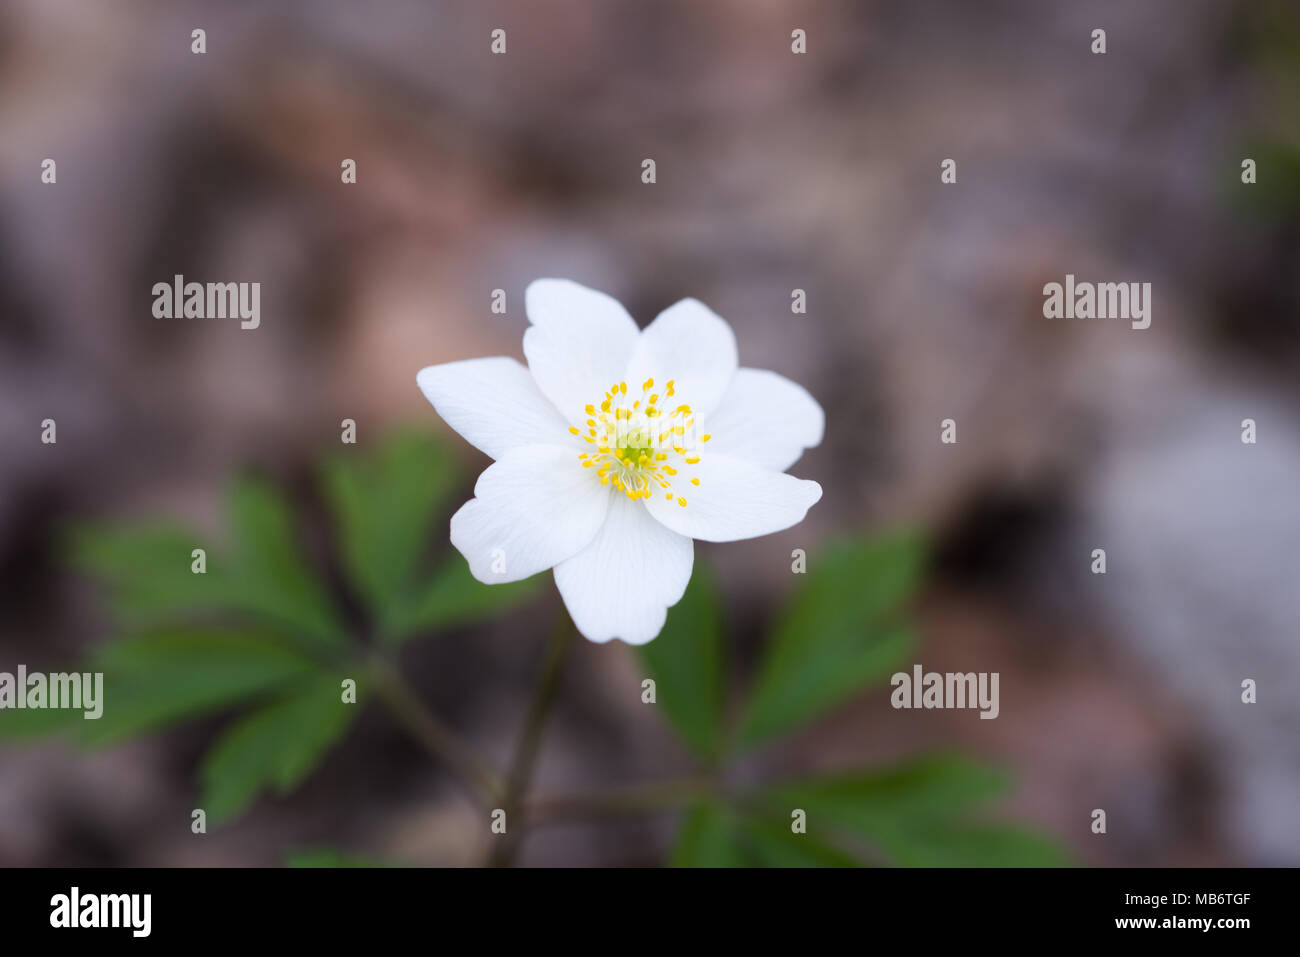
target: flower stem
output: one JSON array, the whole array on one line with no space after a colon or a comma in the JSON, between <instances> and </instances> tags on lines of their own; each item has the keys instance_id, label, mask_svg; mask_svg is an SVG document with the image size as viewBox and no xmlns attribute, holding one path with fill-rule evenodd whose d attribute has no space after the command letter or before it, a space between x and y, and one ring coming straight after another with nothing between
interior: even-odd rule
<instances>
[{"instance_id":1,"label":"flower stem","mask_svg":"<svg viewBox=\"0 0 1300 957\"><path fill-rule=\"evenodd\" d=\"M526 822L524 799L530 786L545 723L556 695L562 667L575 632L566 612L562 611L546 649L542 670L539 676L508 774L502 806L506 813L507 832L497 838L488 860L489 866L510 866L517 856Z\"/></svg>"},{"instance_id":2,"label":"flower stem","mask_svg":"<svg viewBox=\"0 0 1300 957\"><path fill-rule=\"evenodd\" d=\"M454 732L435 714L425 707L398 671L386 659L375 657L370 662L370 676L379 697L393 716L433 757L449 766L477 803L494 802L507 792L499 774L459 741Z\"/></svg>"}]
</instances>

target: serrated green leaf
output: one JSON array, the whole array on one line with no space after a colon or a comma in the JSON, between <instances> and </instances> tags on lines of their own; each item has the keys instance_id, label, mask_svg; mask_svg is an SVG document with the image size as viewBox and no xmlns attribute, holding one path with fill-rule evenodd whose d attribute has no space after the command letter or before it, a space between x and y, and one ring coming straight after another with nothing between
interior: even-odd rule
<instances>
[{"instance_id":1,"label":"serrated green leaf","mask_svg":"<svg viewBox=\"0 0 1300 957\"><path fill-rule=\"evenodd\" d=\"M305 558L297 536L292 513L282 494L270 484L259 479L243 478L233 484L229 497L229 513L237 544L236 554L231 562L230 574L234 599L242 610L258 615L308 646L338 648L346 636L328 593Z\"/></svg>"},{"instance_id":2,"label":"serrated green leaf","mask_svg":"<svg viewBox=\"0 0 1300 957\"><path fill-rule=\"evenodd\" d=\"M721 749L724 702L724 649L720 610L716 589L706 569L698 566L682 600L669 611L667 622L659 636L639 648L639 652L656 683L656 703L688 745L704 758L716 759Z\"/></svg>"},{"instance_id":3,"label":"serrated green leaf","mask_svg":"<svg viewBox=\"0 0 1300 957\"><path fill-rule=\"evenodd\" d=\"M419 562L429 542L437 512L455 485L458 476L452 459L433 438L422 434L404 433L386 440L375 457L360 457L350 453L334 456L325 465L321 479L336 522L345 570L366 601L382 632L390 636L399 631L400 611L417 585Z\"/></svg>"},{"instance_id":4,"label":"serrated green leaf","mask_svg":"<svg viewBox=\"0 0 1300 957\"><path fill-rule=\"evenodd\" d=\"M163 725L219 710L313 673L315 665L301 653L272 638L220 631L166 631L119 640L102 647L86 670L104 672L102 717L73 725L81 741L88 746L104 745Z\"/></svg>"},{"instance_id":5,"label":"serrated green leaf","mask_svg":"<svg viewBox=\"0 0 1300 957\"><path fill-rule=\"evenodd\" d=\"M289 793L317 766L332 745L340 739L356 714L357 705L342 702L340 679L334 675L320 675L295 687L239 721L224 732L205 757L200 773L203 808L214 823L226 821L245 810L260 793L267 789L281 795Z\"/></svg>"},{"instance_id":6,"label":"serrated green leaf","mask_svg":"<svg viewBox=\"0 0 1300 957\"><path fill-rule=\"evenodd\" d=\"M497 585L486 585L474 579L465 560L457 554L446 560L423 589L417 590L395 607L383 636L393 644L433 629L453 627L486 620L504 613L517 604L535 596L539 590L539 577Z\"/></svg>"},{"instance_id":7,"label":"serrated green leaf","mask_svg":"<svg viewBox=\"0 0 1300 957\"><path fill-rule=\"evenodd\" d=\"M848 836L893 863L909 866L1034 865L1061 863L1064 859L1049 840L1010 826L985 821L976 816L977 806L1005 792L1008 782L1006 774L960 756L930 756L886 768L857 770L816 779L766 786L754 796L754 809L764 808L773 820L797 807L806 811L808 832L829 843L838 843L833 835Z\"/></svg>"},{"instance_id":8,"label":"serrated green leaf","mask_svg":"<svg viewBox=\"0 0 1300 957\"><path fill-rule=\"evenodd\" d=\"M230 604L230 597L220 556L195 533L173 525L154 524L138 525L90 524L69 530L65 539L72 564L94 574L106 584L113 618L123 627L138 627L158 622L182 612L212 609ZM205 548L206 573L192 572L194 548Z\"/></svg>"},{"instance_id":9,"label":"serrated green leaf","mask_svg":"<svg viewBox=\"0 0 1300 957\"><path fill-rule=\"evenodd\" d=\"M1000 771L958 755L931 755L884 767L857 769L809 779L768 785L761 792L764 804L786 810L797 807L817 809L818 822L863 832L901 820L928 821L942 819L979 802L989 800L1005 792L1008 786L1007 776Z\"/></svg>"},{"instance_id":10,"label":"serrated green leaf","mask_svg":"<svg viewBox=\"0 0 1300 957\"><path fill-rule=\"evenodd\" d=\"M806 578L779 618L760 665L741 730L740 743L749 747L815 718L896 669L911 645L911 634L903 619L903 608L917 584L924 554L920 540L912 534L897 534L887 538L833 547L811 557Z\"/></svg>"}]
</instances>

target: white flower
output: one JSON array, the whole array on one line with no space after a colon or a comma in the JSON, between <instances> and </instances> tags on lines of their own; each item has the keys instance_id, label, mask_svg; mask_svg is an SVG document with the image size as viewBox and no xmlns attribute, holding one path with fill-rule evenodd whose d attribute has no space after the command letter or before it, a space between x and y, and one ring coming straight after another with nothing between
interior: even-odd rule
<instances>
[{"instance_id":1,"label":"white flower","mask_svg":"<svg viewBox=\"0 0 1300 957\"><path fill-rule=\"evenodd\" d=\"M465 555L475 579L490 584L519 580L553 567L558 589L579 632L597 643L616 638L637 645L654 639L689 582L693 563L693 539L721 542L762 536L797 524L823 493L818 483L783 474L805 450L822 441L825 413L805 389L776 373L738 367L735 337L726 322L695 299L680 300L641 331L620 302L568 280L540 279L526 290L527 330L522 341L528 368L508 356L474 359L423 368L416 381L449 426L496 461L479 476L472 498L451 518L451 542Z\"/></svg>"}]
</instances>

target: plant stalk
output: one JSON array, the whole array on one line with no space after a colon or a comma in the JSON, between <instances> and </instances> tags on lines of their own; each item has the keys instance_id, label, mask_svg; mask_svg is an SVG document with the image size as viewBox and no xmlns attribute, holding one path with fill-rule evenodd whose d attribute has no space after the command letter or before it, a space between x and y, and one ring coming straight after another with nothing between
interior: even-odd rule
<instances>
[{"instance_id":1,"label":"plant stalk","mask_svg":"<svg viewBox=\"0 0 1300 957\"><path fill-rule=\"evenodd\" d=\"M451 768L462 785L468 789L476 804L498 802L506 792L505 784L498 773L459 740L451 728L423 704L401 675L386 659L374 658L371 663L370 672L377 694L393 716L433 757Z\"/></svg>"},{"instance_id":2,"label":"plant stalk","mask_svg":"<svg viewBox=\"0 0 1300 957\"><path fill-rule=\"evenodd\" d=\"M527 821L524 799L530 785L540 746L542 733L557 692L563 665L576 630L563 610L546 648L544 661L525 720L507 778L502 806L506 814L507 833L494 836L495 843L488 859L489 866L511 866L518 855Z\"/></svg>"}]
</instances>

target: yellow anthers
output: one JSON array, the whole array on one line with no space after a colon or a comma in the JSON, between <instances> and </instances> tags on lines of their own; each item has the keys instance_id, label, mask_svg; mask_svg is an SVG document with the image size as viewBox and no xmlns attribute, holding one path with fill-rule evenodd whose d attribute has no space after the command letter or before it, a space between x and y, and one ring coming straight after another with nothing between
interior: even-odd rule
<instances>
[{"instance_id":1,"label":"yellow anthers","mask_svg":"<svg viewBox=\"0 0 1300 957\"><path fill-rule=\"evenodd\" d=\"M647 378L636 397L629 401L627 382L611 385L599 405L585 405L587 435L574 426L570 434L579 435L596 451L582 453L578 458L583 468L593 467L601 485L612 486L633 501L648 499L655 487L664 492L666 499L686 508L687 500L673 489L673 482L681 466L697 464L701 459L694 449L687 449L684 437L694 424L690 405L677 405L669 415L677 424L659 431L654 429L654 420L665 413L665 407L657 407L661 395L650 391L655 385L654 378ZM675 394L675 381L668 380L665 391L668 396ZM698 478L690 478L692 485L699 486Z\"/></svg>"},{"instance_id":2,"label":"yellow anthers","mask_svg":"<svg viewBox=\"0 0 1300 957\"><path fill-rule=\"evenodd\" d=\"M712 438L711 434L705 434L701 436L701 443L708 442Z\"/></svg>"}]
</instances>

